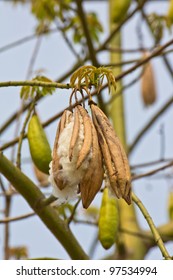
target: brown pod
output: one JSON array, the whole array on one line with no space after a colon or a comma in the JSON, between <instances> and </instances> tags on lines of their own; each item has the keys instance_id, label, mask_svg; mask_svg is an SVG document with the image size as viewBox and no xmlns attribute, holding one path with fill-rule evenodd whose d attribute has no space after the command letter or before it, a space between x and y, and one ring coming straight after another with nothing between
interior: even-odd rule
<instances>
[{"instance_id":1,"label":"brown pod","mask_svg":"<svg viewBox=\"0 0 173 280\"><path fill-rule=\"evenodd\" d=\"M102 153L104 160L105 166L110 183L110 187L117 197L118 198L123 197L128 204L132 203L131 202L131 179L130 170L127 157L119 139L118 138L113 128L105 114L94 104L91 104L92 115L93 117L93 121L97 131L98 137L99 142Z\"/></svg>"},{"instance_id":2,"label":"brown pod","mask_svg":"<svg viewBox=\"0 0 173 280\"><path fill-rule=\"evenodd\" d=\"M88 208L97 193L100 189L102 184L104 171L103 173L103 171L102 158L100 149L97 136L97 133L93 124L92 123L91 118L90 120L90 124L92 128L92 156L89 165L89 167L84 176L83 179L80 184L80 187L82 202L84 208Z\"/></svg>"},{"instance_id":3,"label":"brown pod","mask_svg":"<svg viewBox=\"0 0 173 280\"><path fill-rule=\"evenodd\" d=\"M82 106L78 105L74 108L74 112L68 111L64 112L59 124L55 140L50 171L50 176L49 178L54 188L53 193L62 203L76 197L81 192L83 207L87 208L94 198L101 186L103 178L103 173L101 153L98 144L97 135L91 120L86 110Z\"/></svg>"},{"instance_id":4,"label":"brown pod","mask_svg":"<svg viewBox=\"0 0 173 280\"><path fill-rule=\"evenodd\" d=\"M73 155L73 150L77 141L80 127L79 113L77 107L76 107L74 111L74 123L72 135L70 143L69 152L69 158L71 162Z\"/></svg>"},{"instance_id":5,"label":"brown pod","mask_svg":"<svg viewBox=\"0 0 173 280\"><path fill-rule=\"evenodd\" d=\"M154 72L151 62L147 62L143 67L143 74L141 78L141 92L144 105L147 106L154 104L157 98L156 86ZM143 58L147 58L145 57L148 55L144 54Z\"/></svg>"},{"instance_id":6,"label":"brown pod","mask_svg":"<svg viewBox=\"0 0 173 280\"><path fill-rule=\"evenodd\" d=\"M92 131L91 120L87 112L82 106L78 105L77 108L83 120L84 130L84 139L82 147L80 151L79 156L76 167L79 168L83 162L86 158L90 151L92 143Z\"/></svg>"},{"instance_id":7,"label":"brown pod","mask_svg":"<svg viewBox=\"0 0 173 280\"><path fill-rule=\"evenodd\" d=\"M34 165L33 164L33 168L35 176L40 184L40 187L48 187L50 183L49 184L48 177L50 177L46 174L42 172Z\"/></svg>"}]
</instances>

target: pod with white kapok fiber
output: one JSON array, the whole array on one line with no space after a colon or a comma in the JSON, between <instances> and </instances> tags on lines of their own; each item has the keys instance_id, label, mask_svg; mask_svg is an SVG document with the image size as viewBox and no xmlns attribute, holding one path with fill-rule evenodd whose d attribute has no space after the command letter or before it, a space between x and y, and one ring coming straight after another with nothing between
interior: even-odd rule
<instances>
[{"instance_id":1,"label":"pod with white kapok fiber","mask_svg":"<svg viewBox=\"0 0 173 280\"><path fill-rule=\"evenodd\" d=\"M101 187L103 179L103 174L102 159L97 137L97 134L90 117L85 109L81 105L77 105L73 112L69 110L65 110L62 116L57 131L52 156L52 161L50 165L50 175L49 180L53 186L53 194L57 199L58 204L66 203L68 201L77 197L79 193L81 193L82 203L84 208L88 208L97 193Z\"/></svg>"}]
</instances>

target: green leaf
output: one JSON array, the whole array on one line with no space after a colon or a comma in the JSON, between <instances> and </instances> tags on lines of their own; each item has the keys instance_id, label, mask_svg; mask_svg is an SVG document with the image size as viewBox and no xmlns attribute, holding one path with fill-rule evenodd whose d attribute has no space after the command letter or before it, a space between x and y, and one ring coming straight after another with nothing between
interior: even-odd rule
<instances>
[{"instance_id":1,"label":"green leaf","mask_svg":"<svg viewBox=\"0 0 173 280\"><path fill-rule=\"evenodd\" d=\"M21 89L20 93L20 97L24 99L25 100L27 100L29 96L30 92L30 86L23 86Z\"/></svg>"},{"instance_id":2,"label":"green leaf","mask_svg":"<svg viewBox=\"0 0 173 280\"><path fill-rule=\"evenodd\" d=\"M24 86L21 88L20 97L26 100L30 98L34 98L37 94L38 97L40 95L45 96L50 94L51 96L56 89L55 87L47 87L31 86ZM51 82L53 81L44 76L37 76L31 81Z\"/></svg>"}]
</instances>

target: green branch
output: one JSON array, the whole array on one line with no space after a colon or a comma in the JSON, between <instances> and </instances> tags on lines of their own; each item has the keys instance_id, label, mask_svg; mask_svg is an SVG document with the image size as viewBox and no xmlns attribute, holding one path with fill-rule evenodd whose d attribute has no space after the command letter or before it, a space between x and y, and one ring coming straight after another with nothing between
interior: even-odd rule
<instances>
[{"instance_id":1,"label":"green branch","mask_svg":"<svg viewBox=\"0 0 173 280\"><path fill-rule=\"evenodd\" d=\"M172 241L173 239L173 221L170 221L169 223L162 225L158 227L157 226L157 230L162 238L163 242L165 242ZM151 237L153 237L151 231L143 231L143 234L148 238L147 240L147 244L148 248L151 248L155 246L155 240Z\"/></svg>"},{"instance_id":2,"label":"green branch","mask_svg":"<svg viewBox=\"0 0 173 280\"><path fill-rule=\"evenodd\" d=\"M45 197L42 193L31 180L16 167L0 152L0 171L11 183L22 196L23 196L30 206L37 214L43 222L49 229L66 250L72 259L82 260L84 259L88 259L88 257L80 246L78 242L68 227L67 224L62 221L59 217L56 210L51 207L50 205L44 206Z\"/></svg>"},{"instance_id":3,"label":"green branch","mask_svg":"<svg viewBox=\"0 0 173 280\"><path fill-rule=\"evenodd\" d=\"M152 219L147 210L139 198L133 193L132 194L132 198L133 202L137 205L140 210L145 218L150 228L154 238L155 242L158 246L159 247L161 252L162 252L163 257L167 260L171 260L172 259L167 250L165 247L165 246L157 229Z\"/></svg>"},{"instance_id":4,"label":"green branch","mask_svg":"<svg viewBox=\"0 0 173 280\"><path fill-rule=\"evenodd\" d=\"M27 80L25 81L14 81L0 82L0 87L10 87L14 86L12 87L25 86L31 86L48 87L52 87L64 89L68 89L72 87L70 84L65 84L54 82L47 82L32 80L31 81Z\"/></svg>"}]
</instances>

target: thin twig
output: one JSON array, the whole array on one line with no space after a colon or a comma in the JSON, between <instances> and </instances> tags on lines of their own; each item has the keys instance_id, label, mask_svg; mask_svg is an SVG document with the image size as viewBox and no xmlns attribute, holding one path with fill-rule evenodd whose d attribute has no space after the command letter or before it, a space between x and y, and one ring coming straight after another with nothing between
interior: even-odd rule
<instances>
[{"instance_id":1,"label":"thin twig","mask_svg":"<svg viewBox=\"0 0 173 280\"><path fill-rule=\"evenodd\" d=\"M148 162L142 163L137 164L133 165L130 166L132 170L133 169L144 167L147 167L153 165L159 164L165 162L169 162L173 161L173 159L172 158L168 159L169 158L163 159L165 158L162 159L161 157L161 159Z\"/></svg>"},{"instance_id":2,"label":"thin twig","mask_svg":"<svg viewBox=\"0 0 173 280\"><path fill-rule=\"evenodd\" d=\"M81 198L79 198L79 199L75 205L74 206L71 214L67 221L67 222L69 226L72 221L75 215L75 213L79 204L81 200Z\"/></svg>"},{"instance_id":3,"label":"thin twig","mask_svg":"<svg viewBox=\"0 0 173 280\"><path fill-rule=\"evenodd\" d=\"M129 74L144 64L145 64L151 60L153 58L161 54L163 50L167 48L168 47L173 44L173 39L172 39L163 45L158 47L149 55L142 59L137 63L133 66L127 70L123 72L119 75L115 77L116 81L120 80L121 79L125 76Z\"/></svg>"},{"instance_id":4,"label":"thin twig","mask_svg":"<svg viewBox=\"0 0 173 280\"><path fill-rule=\"evenodd\" d=\"M136 78L135 78L131 81L125 85L123 85L121 89L118 91L117 92L115 95L111 96L111 97L108 102L105 102L106 105L108 105L112 103L116 98L122 94L123 94L123 92L127 89L128 89L132 86L137 82L138 82L142 75L143 75L144 69L142 69L142 70Z\"/></svg>"},{"instance_id":5,"label":"thin twig","mask_svg":"<svg viewBox=\"0 0 173 280\"><path fill-rule=\"evenodd\" d=\"M114 52L127 53L134 53L136 54L138 52L142 52L146 51L145 52L153 50L153 47L137 48L131 49L127 49L116 47L106 47L105 50L110 52Z\"/></svg>"},{"instance_id":6,"label":"thin twig","mask_svg":"<svg viewBox=\"0 0 173 280\"><path fill-rule=\"evenodd\" d=\"M18 46L34 39L37 37L38 37L38 34L36 33L29 35L22 38L6 45L1 47L0 48L0 53L4 52L8 50ZM44 34L46 34L44 35L51 33L57 32L57 29L50 29L52 30L47 30L40 32L39 37L40 36Z\"/></svg>"},{"instance_id":7,"label":"thin twig","mask_svg":"<svg viewBox=\"0 0 173 280\"><path fill-rule=\"evenodd\" d=\"M57 200L57 198L52 195L51 195L47 198L41 200L43 201L39 201L37 206L35 207L40 208L45 207L49 205Z\"/></svg>"},{"instance_id":8,"label":"thin twig","mask_svg":"<svg viewBox=\"0 0 173 280\"><path fill-rule=\"evenodd\" d=\"M94 48L92 40L90 34L86 17L85 13L83 9L82 2L82 0L76 0L77 9L78 15L80 19L83 30L86 38L89 54L93 65L97 67L99 66L96 55L96 52Z\"/></svg>"},{"instance_id":9,"label":"thin twig","mask_svg":"<svg viewBox=\"0 0 173 280\"><path fill-rule=\"evenodd\" d=\"M12 114L9 118L9 120L8 118L0 128L0 134L1 136L3 132L15 121L19 114L21 109L18 110L18 111ZM22 113L23 112L25 112L30 106L32 102L33 101L29 102L30 103L24 105ZM40 99L44 96L40 96L39 99Z\"/></svg>"},{"instance_id":10,"label":"thin twig","mask_svg":"<svg viewBox=\"0 0 173 280\"><path fill-rule=\"evenodd\" d=\"M19 221L33 216L37 214L34 212L29 213L27 214L14 217L10 218L12 217L8 217L4 219L0 220L0 224L5 224L10 223L15 221Z\"/></svg>"},{"instance_id":11,"label":"thin twig","mask_svg":"<svg viewBox=\"0 0 173 280\"><path fill-rule=\"evenodd\" d=\"M2 176L0 174L0 186L3 192L4 195L6 192L5 186L3 180L2 181Z\"/></svg>"},{"instance_id":12,"label":"thin twig","mask_svg":"<svg viewBox=\"0 0 173 280\"><path fill-rule=\"evenodd\" d=\"M163 106L149 121L142 129L135 138L131 145L129 147L128 152L129 154L133 152L134 149L139 142L142 138L147 131L148 133L148 131L152 126L158 119L170 106L171 104L172 106L173 101L173 97L171 97Z\"/></svg>"},{"instance_id":13,"label":"thin twig","mask_svg":"<svg viewBox=\"0 0 173 280\"><path fill-rule=\"evenodd\" d=\"M172 166L173 166L173 161L171 161L171 162L163 166L148 172L141 174L132 176L132 181L146 177L152 176L153 175Z\"/></svg>"},{"instance_id":14,"label":"thin twig","mask_svg":"<svg viewBox=\"0 0 173 280\"><path fill-rule=\"evenodd\" d=\"M121 23L116 27L108 37L100 47L99 49L103 49L102 50L106 48L108 44L114 37L126 22L136 14L136 12L139 12L137 11L142 9L142 8L148 0L143 0L134 10L125 17L125 19L123 19Z\"/></svg>"},{"instance_id":15,"label":"thin twig","mask_svg":"<svg viewBox=\"0 0 173 280\"><path fill-rule=\"evenodd\" d=\"M136 54L138 52L142 53L145 52L150 52L154 50L155 46L151 46L153 47L150 47L146 48L148 47L140 48L128 49L118 48L106 47L105 50L108 51L113 52L128 53L134 53ZM164 56L165 55L173 52L173 49L169 49L171 50L164 51L164 52L160 54Z\"/></svg>"},{"instance_id":16,"label":"thin twig","mask_svg":"<svg viewBox=\"0 0 173 280\"><path fill-rule=\"evenodd\" d=\"M6 225L5 223L4 234L4 259L7 260L9 259L9 237L10 239L9 231L9 227L8 222ZM9 217L10 213L11 203L11 197L10 192L7 196L6 194L5 201L5 207L4 211L5 215L5 218Z\"/></svg>"},{"instance_id":17,"label":"thin twig","mask_svg":"<svg viewBox=\"0 0 173 280\"><path fill-rule=\"evenodd\" d=\"M172 80L173 77L173 70L170 64L168 59L167 59L166 55L162 55L164 56L162 57L166 67L171 77ZM152 36L154 37L154 36L149 20L143 9L141 9L141 13L143 17L144 18L146 23L147 23L149 29Z\"/></svg>"},{"instance_id":18,"label":"thin twig","mask_svg":"<svg viewBox=\"0 0 173 280\"><path fill-rule=\"evenodd\" d=\"M117 67L130 64L136 63L140 61L140 59L130 59L132 60L122 61L118 63L109 63L101 65L100 66L108 67L112 68L113 67Z\"/></svg>"},{"instance_id":19,"label":"thin twig","mask_svg":"<svg viewBox=\"0 0 173 280\"><path fill-rule=\"evenodd\" d=\"M20 134L18 145L17 155L16 164L18 168L21 168L21 151L22 147L23 137L25 133L25 129L28 122L36 101L37 99L38 101L38 97L32 101L28 110L27 115L26 117L21 131ZM27 72L26 78L27 80L30 76L30 75L32 72L35 61L38 54L41 43L41 37L40 35L37 39L32 55L30 61L29 66ZM21 115L23 111L24 107L24 102L22 99L21 109L19 110L18 119L18 127L20 123L19 120L20 120L19 118Z\"/></svg>"},{"instance_id":20,"label":"thin twig","mask_svg":"<svg viewBox=\"0 0 173 280\"><path fill-rule=\"evenodd\" d=\"M172 68L170 63L167 57L165 56L167 55L163 55L163 59L167 68L168 71L171 77L172 80L173 78L173 68Z\"/></svg>"},{"instance_id":21,"label":"thin twig","mask_svg":"<svg viewBox=\"0 0 173 280\"><path fill-rule=\"evenodd\" d=\"M25 80L27 81L14 81L0 82L0 87L11 87L26 86L30 86L34 87L32 86L47 87L52 87L56 88L67 89L71 88L70 84L65 84L54 82L46 82L33 80L29 81Z\"/></svg>"},{"instance_id":22,"label":"thin twig","mask_svg":"<svg viewBox=\"0 0 173 280\"><path fill-rule=\"evenodd\" d=\"M40 48L42 39L42 36L39 36L36 41L36 43L34 47L34 48L29 64L27 72L26 79L29 79L32 73L35 62Z\"/></svg>"},{"instance_id":23,"label":"thin twig","mask_svg":"<svg viewBox=\"0 0 173 280\"><path fill-rule=\"evenodd\" d=\"M94 226L98 226L98 223L96 222L85 220L73 219L73 222L81 224L90 225Z\"/></svg>"},{"instance_id":24,"label":"thin twig","mask_svg":"<svg viewBox=\"0 0 173 280\"><path fill-rule=\"evenodd\" d=\"M139 198L133 193L132 194L132 199L133 201L138 207L145 218L150 228L154 238L155 242L158 246L160 250L161 251L163 256L166 260L170 260L172 259L167 250L165 246L157 229L152 219L147 210Z\"/></svg>"}]
</instances>

